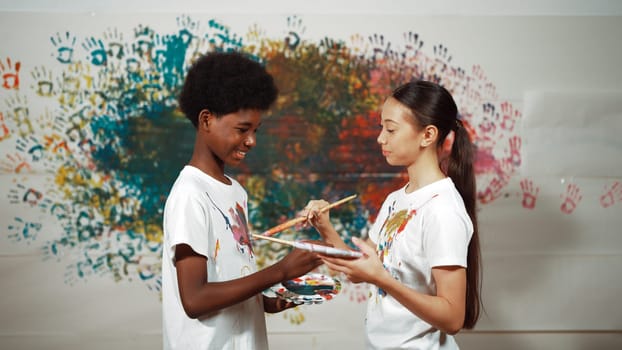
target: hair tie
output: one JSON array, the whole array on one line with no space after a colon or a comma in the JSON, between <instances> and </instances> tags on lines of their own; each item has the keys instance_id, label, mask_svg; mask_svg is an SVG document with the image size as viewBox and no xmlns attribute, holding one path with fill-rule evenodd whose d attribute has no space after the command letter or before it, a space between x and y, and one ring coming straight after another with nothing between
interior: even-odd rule
<instances>
[{"instance_id":1,"label":"hair tie","mask_svg":"<svg viewBox=\"0 0 622 350\"><path fill-rule=\"evenodd\" d=\"M463 124L461 120L460 119L456 119L455 124L454 130L457 130L463 126Z\"/></svg>"}]
</instances>

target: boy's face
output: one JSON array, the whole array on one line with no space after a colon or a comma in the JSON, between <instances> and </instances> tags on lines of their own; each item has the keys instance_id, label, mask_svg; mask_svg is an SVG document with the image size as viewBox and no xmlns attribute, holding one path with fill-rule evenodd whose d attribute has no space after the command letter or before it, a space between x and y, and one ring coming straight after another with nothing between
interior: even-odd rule
<instances>
[{"instance_id":1,"label":"boy's face","mask_svg":"<svg viewBox=\"0 0 622 350\"><path fill-rule=\"evenodd\" d=\"M208 117L208 129L207 146L213 155L227 165L237 165L245 158L248 151L256 145L256 133L261 123L261 112L256 110L240 110L236 112L224 115L219 118L212 116Z\"/></svg>"}]
</instances>

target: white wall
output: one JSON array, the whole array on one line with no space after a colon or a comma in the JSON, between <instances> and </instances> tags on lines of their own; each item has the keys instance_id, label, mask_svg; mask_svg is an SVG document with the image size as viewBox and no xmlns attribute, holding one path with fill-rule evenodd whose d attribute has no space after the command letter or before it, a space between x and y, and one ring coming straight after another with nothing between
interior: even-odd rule
<instances>
[{"instance_id":1,"label":"white wall","mask_svg":"<svg viewBox=\"0 0 622 350\"><path fill-rule=\"evenodd\" d=\"M288 14L295 13L318 14L358 14L362 13L385 14L450 15L600 15L619 15L622 11L622 6L618 1L604 0L596 0L588 2L577 0L527 0L519 2L510 1L476 0L467 2L456 0L393 0L388 2L373 0L342 0L338 1L320 0L311 2L301 1L267 0L259 2L248 0L223 1L205 0L183 0L171 2L159 0L155 1L143 0L124 1L116 0L104 2L72 0L64 0L51 2L46 0L26 0L20 1L0 0L0 9L11 11L81 12L95 11L112 12L184 12L189 11L219 13L251 13Z\"/></svg>"},{"instance_id":2,"label":"white wall","mask_svg":"<svg viewBox=\"0 0 622 350\"><path fill-rule=\"evenodd\" d=\"M168 2L139 1L129 2L62 1L51 4L45 1L22 1L18 4L0 1L0 26L7 35L0 39L0 61L6 56L21 57L23 66L33 67L49 59L49 36L54 32L69 29L97 34L112 25L127 29L138 23L149 23L163 30L174 25L175 14L188 13L203 20L215 15L242 33L255 21L279 35L286 14L299 14L305 21L308 37L341 36L345 39L352 33L382 33L398 42L403 31L412 29L431 42L442 43L451 49L456 65L468 68L478 64L496 88L496 103L509 102L524 113L527 92L604 91L619 93L622 89L622 3L609 1L478 1L467 4L460 1L392 1L389 7L383 2L357 1L297 3L290 1L231 1L223 3L200 1ZM480 215L484 270L484 303L487 312L475 330L457 336L464 349L609 349L622 347L622 312L617 305L622 288L619 272L622 267L622 195L615 191L613 204L604 208L600 198L616 183L622 181L619 177L533 174L514 173L504 189L506 195L483 207ZM48 349L115 348L158 348L160 344L160 300L140 283L119 283L94 277L71 285L64 282L62 264L44 260L36 244L17 244L9 239L6 227L25 209L7 204L17 176L3 169L1 186L0 273L6 293L0 300L0 346L9 349ZM269 316L270 343L275 350L293 346L312 349L361 348L364 304L338 298L323 305L304 308L305 322L297 326L281 315ZM530 179L539 189L536 208L528 209L522 206L521 180ZM582 190L577 209L567 214L559 209L568 194L568 184L575 184ZM0 145L3 160L15 150L5 142ZM622 167L619 159L603 159L604 164ZM0 89L0 99L6 101L10 93ZM559 158L577 156L556 153ZM599 157L588 150L584 156ZM23 74L23 85L31 81Z\"/></svg>"}]
</instances>

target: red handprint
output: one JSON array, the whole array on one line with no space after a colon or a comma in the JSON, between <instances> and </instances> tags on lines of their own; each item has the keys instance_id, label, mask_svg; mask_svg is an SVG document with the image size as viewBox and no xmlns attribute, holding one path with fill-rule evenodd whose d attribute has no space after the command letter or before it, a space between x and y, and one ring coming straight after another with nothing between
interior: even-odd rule
<instances>
[{"instance_id":1,"label":"red handprint","mask_svg":"<svg viewBox=\"0 0 622 350\"><path fill-rule=\"evenodd\" d=\"M611 207L617 201L622 201L622 183L616 181L600 198L600 203L603 208Z\"/></svg>"},{"instance_id":2,"label":"red handprint","mask_svg":"<svg viewBox=\"0 0 622 350\"><path fill-rule=\"evenodd\" d=\"M0 62L0 71L2 74L3 84L2 82L2 87L6 89L19 89L19 71L21 67L21 62L17 61L14 66L10 58L6 58L6 66Z\"/></svg>"},{"instance_id":3,"label":"red handprint","mask_svg":"<svg viewBox=\"0 0 622 350\"><path fill-rule=\"evenodd\" d=\"M522 142L521 138L518 136L514 136L509 139L509 159L511 163L515 166L520 166L521 162L521 155L520 150Z\"/></svg>"},{"instance_id":4,"label":"red handprint","mask_svg":"<svg viewBox=\"0 0 622 350\"><path fill-rule=\"evenodd\" d=\"M0 141L1 141L9 137L10 136L10 132L4 120L4 116L2 112L0 112L0 136Z\"/></svg>"},{"instance_id":5,"label":"red handprint","mask_svg":"<svg viewBox=\"0 0 622 350\"><path fill-rule=\"evenodd\" d=\"M486 204L491 202L500 196L502 190L505 184L503 180L499 178L493 178L490 183L488 187L486 188L484 192L478 192L478 198L482 204Z\"/></svg>"},{"instance_id":6,"label":"red handprint","mask_svg":"<svg viewBox=\"0 0 622 350\"><path fill-rule=\"evenodd\" d=\"M523 192L522 206L527 209L531 209L535 208L537 196L539 192L539 187L534 186L532 181L527 179L520 180L520 186Z\"/></svg>"},{"instance_id":7,"label":"red handprint","mask_svg":"<svg viewBox=\"0 0 622 350\"><path fill-rule=\"evenodd\" d=\"M511 131L513 130L517 120L521 117L521 112L518 110L514 110L513 106L508 102L503 102L501 105L501 109L503 117L502 116L501 128L504 130Z\"/></svg>"},{"instance_id":8,"label":"red handprint","mask_svg":"<svg viewBox=\"0 0 622 350\"><path fill-rule=\"evenodd\" d=\"M565 198L560 208L563 213L567 214L571 214L576 208L578 203L581 201L582 197L579 187L575 184L569 184L566 189Z\"/></svg>"},{"instance_id":9,"label":"red handprint","mask_svg":"<svg viewBox=\"0 0 622 350\"><path fill-rule=\"evenodd\" d=\"M482 204L490 203L501 195L502 189L508 184L510 179L513 172L512 165L508 159L503 159L496 165L496 176L490 182L487 188L482 192L478 192L478 198Z\"/></svg>"}]
</instances>

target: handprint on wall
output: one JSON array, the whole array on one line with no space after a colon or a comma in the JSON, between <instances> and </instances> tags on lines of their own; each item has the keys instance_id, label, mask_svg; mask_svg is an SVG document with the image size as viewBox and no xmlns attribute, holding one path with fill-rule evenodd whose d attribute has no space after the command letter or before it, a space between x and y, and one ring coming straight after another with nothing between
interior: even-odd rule
<instances>
[{"instance_id":1,"label":"handprint on wall","mask_svg":"<svg viewBox=\"0 0 622 350\"><path fill-rule=\"evenodd\" d=\"M577 206L583 197L580 189L577 184L569 183L566 188L566 192L562 196L562 203L560 207L561 212L565 214L571 214L577 207Z\"/></svg>"},{"instance_id":2,"label":"handprint on wall","mask_svg":"<svg viewBox=\"0 0 622 350\"><path fill-rule=\"evenodd\" d=\"M2 78L2 88L9 90L13 89L18 91L20 82L19 72L21 67L21 62L19 61L13 62L10 57L7 57L5 63L0 62L0 75Z\"/></svg>"},{"instance_id":3,"label":"handprint on wall","mask_svg":"<svg viewBox=\"0 0 622 350\"><path fill-rule=\"evenodd\" d=\"M600 197L600 205L604 208L608 208L613 206L614 204L622 202L622 183L616 180L614 183L606 187L604 193Z\"/></svg>"}]
</instances>

